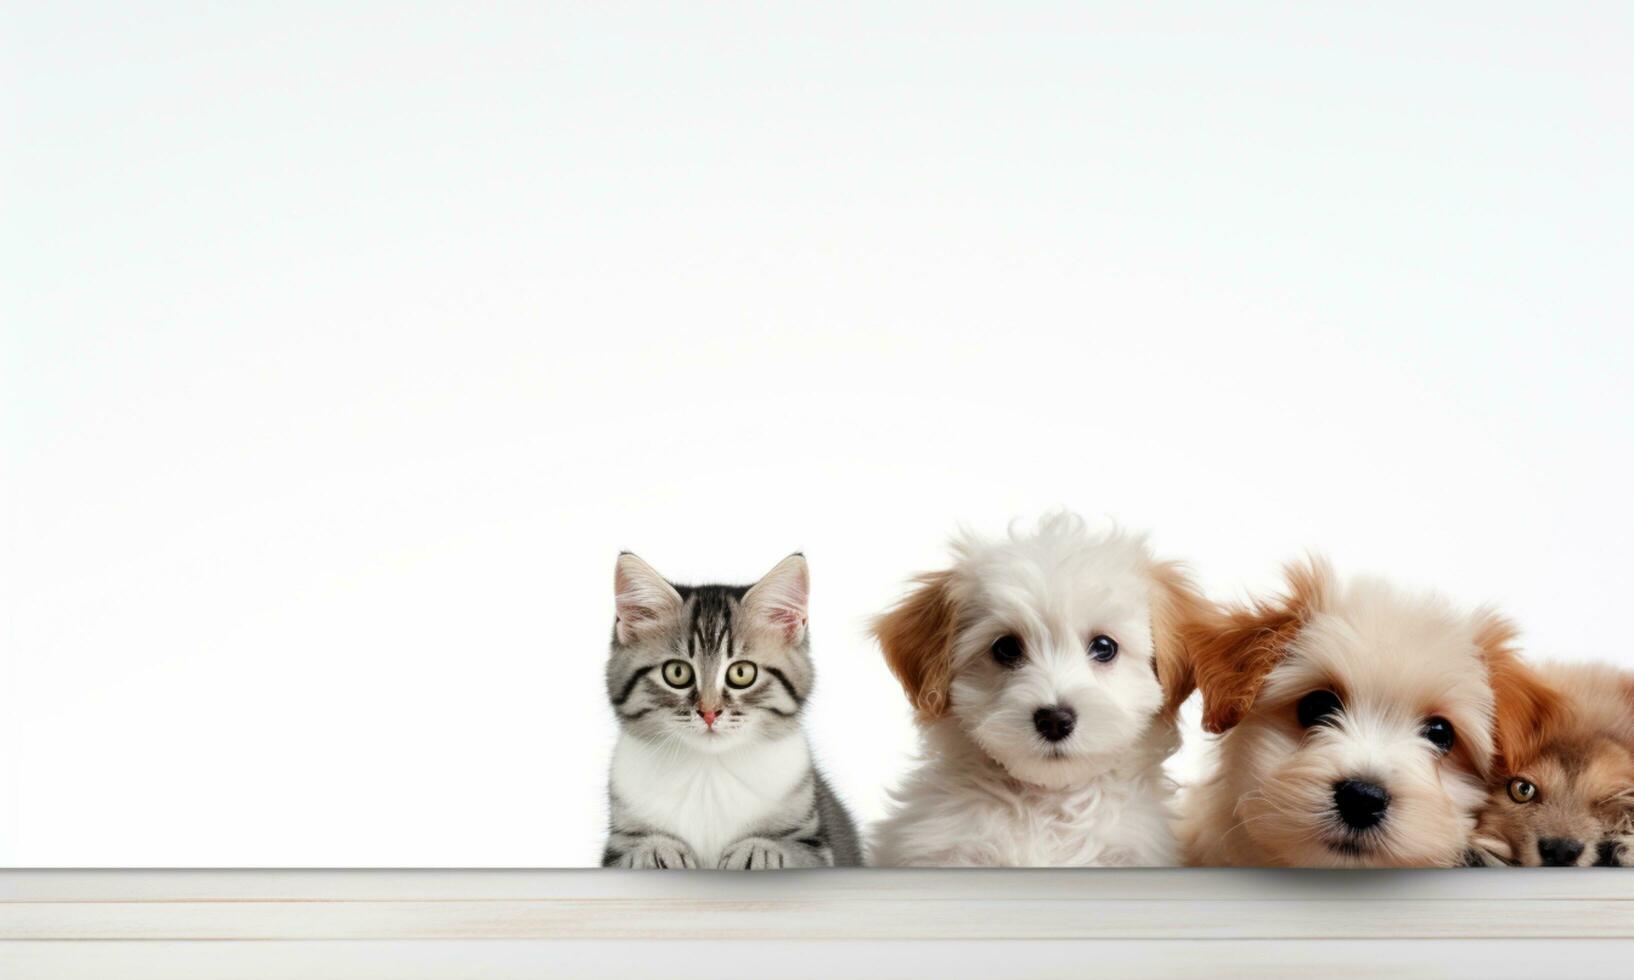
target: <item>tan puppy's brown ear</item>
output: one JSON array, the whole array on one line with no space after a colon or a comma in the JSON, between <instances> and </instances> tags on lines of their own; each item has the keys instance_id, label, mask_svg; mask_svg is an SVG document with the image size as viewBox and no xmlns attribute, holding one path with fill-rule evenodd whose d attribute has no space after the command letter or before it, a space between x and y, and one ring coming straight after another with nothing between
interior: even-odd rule
<instances>
[{"instance_id":1,"label":"tan puppy's brown ear","mask_svg":"<svg viewBox=\"0 0 1634 980\"><path fill-rule=\"evenodd\" d=\"M1518 771L1531 763L1563 718L1564 699L1521 659L1513 644L1517 634L1512 623L1491 612L1482 614L1476 640L1487 666L1494 697L1494 758L1487 763L1507 772Z\"/></svg>"},{"instance_id":2,"label":"tan puppy's brown ear","mask_svg":"<svg viewBox=\"0 0 1634 980\"><path fill-rule=\"evenodd\" d=\"M948 707L948 692L952 677L952 648L956 627L957 611L949 589L952 576L948 571L920 575L916 580L919 585L894 608L874 620L873 632L881 644L888 667L899 681L921 721L933 720L944 715Z\"/></svg>"},{"instance_id":3,"label":"tan puppy's brown ear","mask_svg":"<svg viewBox=\"0 0 1634 980\"><path fill-rule=\"evenodd\" d=\"M1196 684L1204 699L1203 728L1217 735L1235 726L1250 710L1268 673L1281 660L1288 644L1314 612L1324 607L1333 576L1326 562L1314 558L1303 564L1290 564L1286 571L1290 587L1287 595L1245 607L1234 607L1216 611L1185 627L1183 640L1192 658Z\"/></svg>"},{"instance_id":4,"label":"tan puppy's brown ear","mask_svg":"<svg viewBox=\"0 0 1634 980\"><path fill-rule=\"evenodd\" d=\"M1208 621L1217 611L1199 591L1179 563L1163 562L1154 565L1152 572L1155 586L1151 606L1151 625L1154 647L1153 666L1165 696L1164 711L1165 717L1172 717L1196 688L1194 661L1187 643L1193 625Z\"/></svg>"}]
</instances>

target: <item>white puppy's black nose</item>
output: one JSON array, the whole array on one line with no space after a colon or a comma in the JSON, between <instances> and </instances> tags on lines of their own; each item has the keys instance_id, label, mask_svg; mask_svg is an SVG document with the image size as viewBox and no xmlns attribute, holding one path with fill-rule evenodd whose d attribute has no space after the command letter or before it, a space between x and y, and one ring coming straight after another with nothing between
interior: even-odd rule
<instances>
[{"instance_id":1,"label":"white puppy's black nose","mask_svg":"<svg viewBox=\"0 0 1634 980\"><path fill-rule=\"evenodd\" d=\"M1069 736L1075 727L1076 713L1072 708L1057 705L1038 709L1033 716L1034 727L1042 737L1051 742L1057 742Z\"/></svg>"},{"instance_id":2,"label":"white puppy's black nose","mask_svg":"<svg viewBox=\"0 0 1634 980\"><path fill-rule=\"evenodd\" d=\"M1375 784L1355 779L1348 779L1334 783L1334 796L1335 806L1341 818L1349 827L1359 830L1374 826L1382 820L1390 802L1390 796L1384 788Z\"/></svg>"}]
</instances>

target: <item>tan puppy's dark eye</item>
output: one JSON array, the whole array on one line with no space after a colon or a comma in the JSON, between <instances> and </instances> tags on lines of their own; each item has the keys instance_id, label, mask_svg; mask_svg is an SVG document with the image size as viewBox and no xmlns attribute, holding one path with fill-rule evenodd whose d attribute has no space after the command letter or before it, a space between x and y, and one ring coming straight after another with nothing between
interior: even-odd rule
<instances>
[{"instance_id":1,"label":"tan puppy's dark eye","mask_svg":"<svg viewBox=\"0 0 1634 980\"><path fill-rule=\"evenodd\" d=\"M1517 778L1510 780L1508 786L1508 794L1513 801L1520 804L1528 803L1535 798L1537 791L1536 786L1527 780Z\"/></svg>"},{"instance_id":2,"label":"tan puppy's dark eye","mask_svg":"<svg viewBox=\"0 0 1634 980\"><path fill-rule=\"evenodd\" d=\"M1321 724L1331 724L1335 717L1342 709L1342 702L1337 694L1328 690L1317 690L1304 695L1296 705L1296 717L1302 728L1309 728Z\"/></svg>"},{"instance_id":3,"label":"tan puppy's dark eye","mask_svg":"<svg viewBox=\"0 0 1634 980\"><path fill-rule=\"evenodd\" d=\"M694 675L693 669L687 662L679 660L666 661L662 668L662 675L665 681L673 687L680 688L685 687L691 683Z\"/></svg>"},{"instance_id":4,"label":"tan puppy's dark eye","mask_svg":"<svg viewBox=\"0 0 1634 980\"><path fill-rule=\"evenodd\" d=\"M740 689L746 688L752 684L756 678L758 673L756 665L752 662L741 660L732 663L728 668L726 675L727 684L733 688Z\"/></svg>"},{"instance_id":5,"label":"tan puppy's dark eye","mask_svg":"<svg viewBox=\"0 0 1634 980\"><path fill-rule=\"evenodd\" d=\"M1422 730L1422 735L1442 754L1449 752L1453 746L1455 739L1454 727L1447 719L1437 716L1429 719Z\"/></svg>"}]
</instances>

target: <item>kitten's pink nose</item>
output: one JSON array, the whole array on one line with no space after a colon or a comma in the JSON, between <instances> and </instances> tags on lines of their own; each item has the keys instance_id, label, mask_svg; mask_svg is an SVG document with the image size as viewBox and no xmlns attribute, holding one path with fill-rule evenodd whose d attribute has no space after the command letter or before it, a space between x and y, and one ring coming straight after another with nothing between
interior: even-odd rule
<instances>
[{"instance_id":1,"label":"kitten's pink nose","mask_svg":"<svg viewBox=\"0 0 1634 980\"><path fill-rule=\"evenodd\" d=\"M708 727L712 729L714 722L719 713L714 710L706 710L700 708L698 712L705 722Z\"/></svg>"}]
</instances>

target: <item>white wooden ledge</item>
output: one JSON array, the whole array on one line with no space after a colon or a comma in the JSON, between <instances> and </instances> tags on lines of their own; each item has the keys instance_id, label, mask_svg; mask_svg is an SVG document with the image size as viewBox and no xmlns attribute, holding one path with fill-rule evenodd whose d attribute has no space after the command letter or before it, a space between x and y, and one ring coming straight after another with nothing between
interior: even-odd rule
<instances>
[{"instance_id":1,"label":"white wooden ledge","mask_svg":"<svg viewBox=\"0 0 1634 980\"><path fill-rule=\"evenodd\" d=\"M1179 870L693 872L533 871L0 871L0 976L332 976L675 976L696 961L711 976L735 962L750 975L849 976L1083 975L1087 964L1200 976L1240 973L1467 976L1537 975L1627 976L1634 959L1634 870L1479 869L1432 872L1323 872Z\"/></svg>"}]
</instances>

